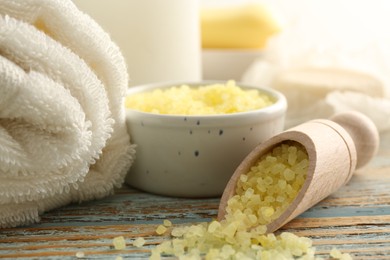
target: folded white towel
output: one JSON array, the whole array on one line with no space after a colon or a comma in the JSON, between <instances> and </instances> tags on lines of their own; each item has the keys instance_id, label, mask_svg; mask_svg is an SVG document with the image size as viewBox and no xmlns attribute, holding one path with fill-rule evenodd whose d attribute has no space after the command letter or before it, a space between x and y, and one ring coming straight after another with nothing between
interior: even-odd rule
<instances>
[{"instance_id":1,"label":"folded white towel","mask_svg":"<svg viewBox=\"0 0 390 260\"><path fill-rule=\"evenodd\" d=\"M123 100L128 83L128 77L125 62L118 48L96 22L76 8L70 0L0 0L0 227L8 227L32 223L39 220L39 215L48 210L70 203L100 198L112 193L114 188L120 186L133 160L135 151L126 129Z\"/></svg>"}]
</instances>

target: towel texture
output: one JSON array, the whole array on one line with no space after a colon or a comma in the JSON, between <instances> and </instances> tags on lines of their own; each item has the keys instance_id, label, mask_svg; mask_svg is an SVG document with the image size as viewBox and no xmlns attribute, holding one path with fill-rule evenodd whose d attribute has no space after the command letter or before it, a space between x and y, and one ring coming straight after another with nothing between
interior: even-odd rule
<instances>
[{"instance_id":1,"label":"towel texture","mask_svg":"<svg viewBox=\"0 0 390 260\"><path fill-rule=\"evenodd\" d=\"M39 215L46 211L69 203L101 198L112 193L114 188L122 185L125 176L133 160L135 151L126 129L123 100L128 83L128 78L125 61L118 48L100 26L88 16L77 9L70 0L0 0L0 227L9 227L33 223L39 221Z\"/></svg>"}]
</instances>

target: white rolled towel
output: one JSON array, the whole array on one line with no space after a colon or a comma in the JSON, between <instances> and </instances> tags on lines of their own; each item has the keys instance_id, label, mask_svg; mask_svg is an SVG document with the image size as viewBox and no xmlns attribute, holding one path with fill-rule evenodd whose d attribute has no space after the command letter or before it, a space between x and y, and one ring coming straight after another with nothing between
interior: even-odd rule
<instances>
[{"instance_id":1,"label":"white rolled towel","mask_svg":"<svg viewBox=\"0 0 390 260\"><path fill-rule=\"evenodd\" d=\"M135 151L126 129L123 100L128 84L128 78L125 61L119 49L97 23L87 15L78 10L70 0L0 0L0 227L9 227L28 224L39 221L39 216L44 212L74 202L78 202L105 197L112 193L115 187L121 186L125 176L134 158Z\"/></svg>"}]
</instances>

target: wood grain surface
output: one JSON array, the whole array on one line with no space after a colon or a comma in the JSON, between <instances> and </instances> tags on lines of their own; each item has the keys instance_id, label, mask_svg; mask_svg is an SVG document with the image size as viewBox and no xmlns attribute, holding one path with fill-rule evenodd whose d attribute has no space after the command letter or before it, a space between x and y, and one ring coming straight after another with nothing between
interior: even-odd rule
<instances>
[{"instance_id":1,"label":"wood grain surface","mask_svg":"<svg viewBox=\"0 0 390 260\"><path fill-rule=\"evenodd\" d=\"M156 235L155 229L165 219L171 220L175 226L208 221L217 217L219 198L201 199L190 199L163 197L138 191L124 186L113 195L105 199L81 204L74 204L46 213L42 218L40 223L31 226L6 229L0 229L0 259L77 259L76 252L83 252L86 259L114 259L118 256L128 259L147 259L151 248L169 238ZM280 231L289 231L301 236L311 237L316 248L317 256L326 258L333 247L340 249L340 251L349 253L356 259L390 259L390 135L382 137L380 152L368 166L357 171L349 183L284 226ZM125 250L114 250L112 240L116 236L124 236L128 245ZM131 243L138 237L144 237L147 243L141 248L132 247Z\"/></svg>"}]
</instances>

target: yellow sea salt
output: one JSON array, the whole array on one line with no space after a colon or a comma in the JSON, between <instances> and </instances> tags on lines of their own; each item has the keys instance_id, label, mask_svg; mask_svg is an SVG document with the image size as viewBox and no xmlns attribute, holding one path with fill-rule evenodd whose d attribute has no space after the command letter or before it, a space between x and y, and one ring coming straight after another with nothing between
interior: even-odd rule
<instances>
[{"instance_id":1,"label":"yellow sea salt","mask_svg":"<svg viewBox=\"0 0 390 260\"><path fill-rule=\"evenodd\" d=\"M308 163L308 157L304 148L300 145L296 143L289 143L287 142L275 148L267 154L262 157L258 162L253 165L248 173L237 181L236 196L232 197L228 203L229 208L227 210L228 213L245 208L257 213L258 220L257 225L265 225L280 216L297 195L303 184L306 178ZM255 194L260 195L260 199L256 198L256 203L252 203L248 196L248 190L250 197Z\"/></svg>"},{"instance_id":2,"label":"yellow sea salt","mask_svg":"<svg viewBox=\"0 0 390 260\"><path fill-rule=\"evenodd\" d=\"M339 250L335 248L331 248L333 249L330 252L330 256L335 259L344 260L352 260L352 258L349 254L343 253Z\"/></svg>"},{"instance_id":3,"label":"yellow sea salt","mask_svg":"<svg viewBox=\"0 0 390 260\"><path fill-rule=\"evenodd\" d=\"M176 256L182 259L262 259L307 259L315 259L315 249L312 245L311 239L304 237L299 237L291 233L284 232L277 236L273 234L266 234L267 230L266 225L280 216L291 203L299 192L306 178L308 166L308 156L303 146L293 142L287 142L278 146L258 160L248 172L239 178L235 194L227 203L225 220L220 221L214 220L209 223L202 223L197 225L173 227L171 232L172 240L164 242L152 250L151 259L158 259L160 254L167 254Z\"/></svg>"},{"instance_id":4,"label":"yellow sea salt","mask_svg":"<svg viewBox=\"0 0 390 260\"><path fill-rule=\"evenodd\" d=\"M77 252L76 252L75 256L77 257L75 258L84 258L85 257L85 253L81 251Z\"/></svg>"},{"instance_id":5,"label":"yellow sea salt","mask_svg":"<svg viewBox=\"0 0 390 260\"><path fill-rule=\"evenodd\" d=\"M206 230L210 233L213 233L222 226L221 225L218 221L212 221L208 226L208 230Z\"/></svg>"},{"instance_id":6,"label":"yellow sea salt","mask_svg":"<svg viewBox=\"0 0 390 260\"><path fill-rule=\"evenodd\" d=\"M156 230L156 232L159 236L160 235L164 234L167 230L167 228L163 225L159 225Z\"/></svg>"},{"instance_id":7,"label":"yellow sea salt","mask_svg":"<svg viewBox=\"0 0 390 260\"><path fill-rule=\"evenodd\" d=\"M115 249L118 250L122 250L126 248L126 244L125 240L123 236L118 236L113 239L113 244Z\"/></svg>"},{"instance_id":8,"label":"yellow sea salt","mask_svg":"<svg viewBox=\"0 0 390 260\"><path fill-rule=\"evenodd\" d=\"M142 247L145 243L146 242L144 238L143 237L139 237L133 241L132 245L139 248L140 247Z\"/></svg>"},{"instance_id":9,"label":"yellow sea salt","mask_svg":"<svg viewBox=\"0 0 390 260\"><path fill-rule=\"evenodd\" d=\"M165 219L163 222L163 225L166 227L171 227L172 226L172 222L169 220Z\"/></svg>"},{"instance_id":10,"label":"yellow sea salt","mask_svg":"<svg viewBox=\"0 0 390 260\"><path fill-rule=\"evenodd\" d=\"M150 113L163 114L186 115L199 115L222 114L227 114L236 113L259 109L272 105L275 102L272 97L256 89L245 89L240 87L233 81L229 81L225 84L219 83L195 87L191 87L187 85L175 86L163 89L158 89L148 92L139 93L127 96L124 104L128 108Z\"/></svg>"}]
</instances>

